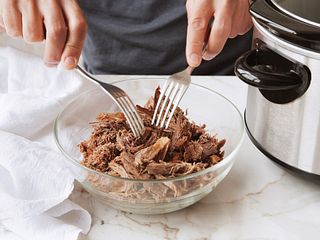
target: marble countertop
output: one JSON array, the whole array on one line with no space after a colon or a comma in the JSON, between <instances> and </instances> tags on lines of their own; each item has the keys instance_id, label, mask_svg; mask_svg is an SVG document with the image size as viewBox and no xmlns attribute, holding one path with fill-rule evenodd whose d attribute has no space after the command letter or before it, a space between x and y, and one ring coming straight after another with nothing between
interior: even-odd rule
<instances>
[{"instance_id":1,"label":"marble countertop","mask_svg":"<svg viewBox=\"0 0 320 240\"><path fill-rule=\"evenodd\" d=\"M185 209L172 213L160 215L136 215L122 212L103 205L94 199L77 184L70 198L90 212L93 218L92 228L87 236L79 236L83 240L101 240L110 239L114 240L141 239L155 240L174 239L190 239L194 240L217 239L250 239L272 240L288 239L292 240L303 239L320 239L320 185L292 175L268 159L258 151L246 136L233 168L227 176L212 193L197 203ZM244 112L246 101L246 85L235 77L203 77L197 76L192 78L193 82L210 88L223 94L236 104L240 111ZM129 78L125 76L100 76L100 78L109 81ZM140 76L131 76L130 78L137 78Z\"/></svg>"}]
</instances>

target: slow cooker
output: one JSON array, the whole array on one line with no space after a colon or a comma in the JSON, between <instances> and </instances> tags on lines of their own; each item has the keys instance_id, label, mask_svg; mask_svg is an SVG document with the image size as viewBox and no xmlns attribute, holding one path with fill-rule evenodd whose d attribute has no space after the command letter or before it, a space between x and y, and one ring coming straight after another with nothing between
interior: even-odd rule
<instances>
[{"instance_id":1,"label":"slow cooker","mask_svg":"<svg viewBox=\"0 0 320 240\"><path fill-rule=\"evenodd\" d=\"M251 3L250 10L253 19L254 27L252 50L244 54L235 63L235 73L240 79L249 85L246 108L244 117L248 134L254 144L268 157L281 165L318 180L320 179L320 0L257 0Z\"/></svg>"}]
</instances>

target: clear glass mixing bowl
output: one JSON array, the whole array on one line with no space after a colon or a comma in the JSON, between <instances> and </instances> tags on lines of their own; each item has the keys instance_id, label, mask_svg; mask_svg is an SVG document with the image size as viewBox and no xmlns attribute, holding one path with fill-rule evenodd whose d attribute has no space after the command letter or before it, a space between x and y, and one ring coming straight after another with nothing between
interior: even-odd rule
<instances>
[{"instance_id":1,"label":"clear glass mixing bowl","mask_svg":"<svg viewBox=\"0 0 320 240\"><path fill-rule=\"evenodd\" d=\"M115 103L99 88L91 90L80 95L68 105L56 118L54 129L54 134L57 145L68 161L73 164L71 168L85 189L102 202L117 209L138 214L156 214L169 212L184 208L198 201L212 191L227 175L233 164L244 135L244 126L241 114L233 103L218 93L196 84L192 84L179 104L181 108L188 111L189 118L198 124L205 123L209 132L217 135L218 139L227 139L224 147L225 157L222 161L211 167L196 173L185 176L162 180L135 180L112 176L92 170L80 164L82 157L79 151L78 144L89 137L91 130L90 122L101 112L114 112L119 110ZM133 79L129 80L119 81L114 84L124 89L136 104L144 105L149 97L153 95L155 88L163 84L164 79Z\"/></svg>"}]
</instances>

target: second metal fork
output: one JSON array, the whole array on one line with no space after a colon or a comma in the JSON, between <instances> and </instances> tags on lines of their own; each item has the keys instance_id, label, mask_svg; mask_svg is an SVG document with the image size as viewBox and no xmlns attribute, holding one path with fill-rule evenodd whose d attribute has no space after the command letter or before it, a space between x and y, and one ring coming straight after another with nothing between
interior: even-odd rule
<instances>
[{"instance_id":1,"label":"second metal fork","mask_svg":"<svg viewBox=\"0 0 320 240\"><path fill-rule=\"evenodd\" d=\"M169 77L165 82L161 90L161 93L157 102L153 116L152 120L152 124L161 128L168 128L171 120L178 105L189 86L191 82L191 74L195 67L188 66L185 70L174 74ZM210 34L211 26L212 28L213 19L210 19L205 35L205 39L202 51L202 58L208 47L207 43Z\"/></svg>"},{"instance_id":2,"label":"second metal fork","mask_svg":"<svg viewBox=\"0 0 320 240\"><path fill-rule=\"evenodd\" d=\"M153 116L152 120L152 124L161 128L168 128L170 122L179 103L189 86L191 82L191 74L194 68L189 66L184 70L174 74L169 77L165 82L161 90L161 93L158 100ZM159 111L160 108L160 113Z\"/></svg>"},{"instance_id":3,"label":"second metal fork","mask_svg":"<svg viewBox=\"0 0 320 240\"><path fill-rule=\"evenodd\" d=\"M77 64L76 70L87 79L102 87L102 88L115 102L122 111L124 114L129 124L131 129L135 136L136 137L140 137L144 128L144 125L137 111L135 106L127 94L121 89L113 85L109 84L103 82L98 80L88 73L82 68L78 65Z\"/></svg>"}]
</instances>

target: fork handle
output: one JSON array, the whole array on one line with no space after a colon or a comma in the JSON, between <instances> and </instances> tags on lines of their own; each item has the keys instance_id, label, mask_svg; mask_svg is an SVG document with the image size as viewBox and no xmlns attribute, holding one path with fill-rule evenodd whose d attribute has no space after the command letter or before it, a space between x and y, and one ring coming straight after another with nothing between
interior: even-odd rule
<instances>
[{"instance_id":1,"label":"fork handle","mask_svg":"<svg viewBox=\"0 0 320 240\"><path fill-rule=\"evenodd\" d=\"M186 69L186 71L187 71L189 75L191 75L193 71L193 70L196 68L189 65L188 66Z\"/></svg>"},{"instance_id":2,"label":"fork handle","mask_svg":"<svg viewBox=\"0 0 320 240\"><path fill-rule=\"evenodd\" d=\"M78 64L75 69L76 69L78 73L79 73L87 79L94 83L98 83L101 84L102 82L95 78L85 70L81 67ZM109 85L111 84L103 83L105 85Z\"/></svg>"},{"instance_id":3,"label":"fork handle","mask_svg":"<svg viewBox=\"0 0 320 240\"><path fill-rule=\"evenodd\" d=\"M96 82L96 79L90 74L85 70L77 64L76 68L75 68L77 71L79 73L83 76L89 80Z\"/></svg>"}]
</instances>

